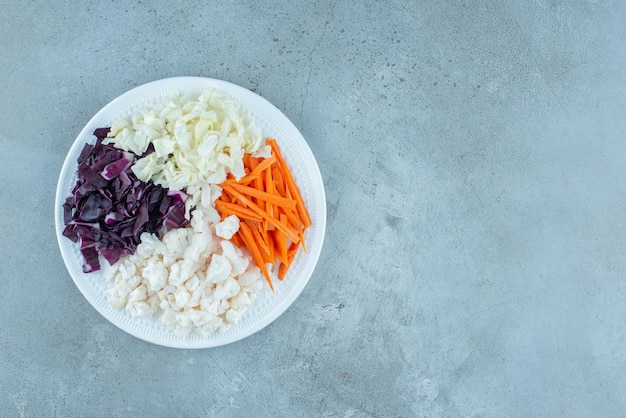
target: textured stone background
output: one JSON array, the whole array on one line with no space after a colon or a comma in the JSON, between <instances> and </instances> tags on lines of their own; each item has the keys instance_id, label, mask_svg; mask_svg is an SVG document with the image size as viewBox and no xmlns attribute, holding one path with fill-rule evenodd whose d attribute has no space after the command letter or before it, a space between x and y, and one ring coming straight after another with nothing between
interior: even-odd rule
<instances>
[{"instance_id":1,"label":"textured stone background","mask_svg":"<svg viewBox=\"0 0 626 418\"><path fill-rule=\"evenodd\" d=\"M0 197L0 416L17 416L420 417L622 416L626 408L626 256L626 75L626 5L619 1L481 1L155 2L95 1L51 3L39 0L30 2L2 1L0 32ZM238 343L215 349L188 351L153 346L122 332L99 315L76 289L60 257L53 227L54 193L60 168L74 138L93 114L116 96L145 82L182 74L226 79L268 98L292 120L310 144L324 177L328 208L327 235L320 262L307 287L289 310L266 329Z\"/></svg>"}]
</instances>

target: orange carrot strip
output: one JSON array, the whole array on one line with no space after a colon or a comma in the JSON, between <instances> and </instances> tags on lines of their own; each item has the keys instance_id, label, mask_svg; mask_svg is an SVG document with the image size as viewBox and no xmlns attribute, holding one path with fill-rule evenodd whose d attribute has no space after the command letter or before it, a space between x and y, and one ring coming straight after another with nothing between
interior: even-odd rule
<instances>
[{"instance_id":1,"label":"orange carrot strip","mask_svg":"<svg viewBox=\"0 0 626 418\"><path fill-rule=\"evenodd\" d=\"M252 232L249 228L245 222L240 224L241 237L246 247L249 251L254 261L260 269L269 285L273 292L273 286L263 258L259 249L256 245Z\"/></svg>"},{"instance_id":2,"label":"orange carrot strip","mask_svg":"<svg viewBox=\"0 0 626 418\"><path fill-rule=\"evenodd\" d=\"M290 199L278 196L260 190L261 186L258 188L231 183L227 185L245 195L257 198L257 200L268 202L278 206L285 207L291 209L296 209L297 201L293 199ZM262 207L261 207L264 211L266 210Z\"/></svg>"},{"instance_id":3,"label":"orange carrot strip","mask_svg":"<svg viewBox=\"0 0 626 418\"><path fill-rule=\"evenodd\" d=\"M285 213L300 239L298 244L302 246L304 252L306 252L306 246L304 238L304 234L306 229L302 224L300 219L296 215L296 214L290 211L281 208L281 213Z\"/></svg>"},{"instance_id":4,"label":"orange carrot strip","mask_svg":"<svg viewBox=\"0 0 626 418\"><path fill-rule=\"evenodd\" d=\"M299 234L299 236L300 240L298 244L302 246L303 251L304 251L306 254L307 250L304 237L305 230L303 229L301 229L298 234Z\"/></svg>"},{"instance_id":5,"label":"orange carrot strip","mask_svg":"<svg viewBox=\"0 0 626 418\"><path fill-rule=\"evenodd\" d=\"M241 239L239 231L233 235L230 240L233 244L239 248L243 246L243 243Z\"/></svg>"},{"instance_id":6,"label":"orange carrot strip","mask_svg":"<svg viewBox=\"0 0 626 418\"><path fill-rule=\"evenodd\" d=\"M275 259L280 262L285 262L288 260L283 257L283 253L281 247L286 245L286 241L285 236L282 232L277 229L267 234L272 237L272 243L274 247L274 251Z\"/></svg>"},{"instance_id":7,"label":"orange carrot strip","mask_svg":"<svg viewBox=\"0 0 626 418\"><path fill-rule=\"evenodd\" d=\"M266 206L266 210L270 216L276 219L277 219L277 215L279 207L273 204L268 202ZM271 194L277 194L275 193L271 193L270 190L274 190L275 192L274 185L272 184L268 184L267 179L266 180L266 191ZM268 231L272 231L276 228L274 226L265 222L264 224L264 228ZM266 174L267 173L271 170L266 170ZM280 197L282 196L278 196L276 197ZM270 181L271 183L271 178Z\"/></svg>"},{"instance_id":8,"label":"orange carrot strip","mask_svg":"<svg viewBox=\"0 0 626 418\"><path fill-rule=\"evenodd\" d=\"M298 230L302 229L302 224L296 213L294 211L283 208L280 208L281 214L285 214L290 224L294 229Z\"/></svg>"},{"instance_id":9,"label":"orange carrot strip","mask_svg":"<svg viewBox=\"0 0 626 418\"><path fill-rule=\"evenodd\" d=\"M242 206L235 204L219 200L218 199L215 203L216 209L224 215L235 215L241 219L245 219L255 221L261 221L263 218L251 210Z\"/></svg>"},{"instance_id":10,"label":"orange carrot strip","mask_svg":"<svg viewBox=\"0 0 626 418\"><path fill-rule=\"evenodd\" d=\"M252 170L251 175L259 175L273 164L276 162L276 158L272 153L272 156L264 159Z\"/></svg>"},{"instance_id":11,"label":"orange carrot strip","mask_svg":"<svg viewBox=\"0 0 626 418\"><path fill-rule=\"evenodd\" d=\"M275 195L275 189L270 169L268 169L263 172L264 191L272 195ZM266 205L266 210L270 216L275 217L275 205L269 201ZM266 161L268 160L263 160Z\"/></svg>"},{"instance_id":12,"label":"orange carrot strip","mask_svg":"<svg viewBox=\"0 0 626 418\"><path fill-rule=\"evenodd\" d=\"M309 227L312 223L300 192L282 155L278 146L278 145L274 139L268 139L266 142L270 145L279 163L284 179L286 187L291 191L293 196L296 200L298 202L297 207L299 215L305 227Z\"/></svg>"},{"instance_id":13,"label":"orange carrot strip","mask_svg":"<svg viewBox=\"0 0 626 418\"><path fill-rule=\"evenodd\" d=\"M258 165L260 161L260 159L255 157L249 157L249 162L248 167L252 170L254 170Z\"/></svg>"},{"instance_id":14,"label":"orange carrot strip","mask_svg":"<svg viewBox=\"0 0 626 418\"><path fill-rule=\"evenodd\" d=\"M255 190L255 192L258 192L263 193L263 183L262 179L257 176L252 182L253 186L249 189L251 190ZM247 193L248 195L253 197L253 199L252 199L262 210L266 211L266 200L262 199L258 196L254 196L253 194ZM250 187L248 186L241 186L244 187ZM239 186L241 185L237 185L235 186Z\"/></svg>"},{"instance_id":15,"label":"orange carrot strip","mask_svg":"<svg viewBox=\"0 0 626 418\"><path fill-rule=\"evenodd\" d=\"M287 244L285 235L281 231L277 231L276 236L277 234L277 239L278 251L279 249L277 256L283 263L287 263ZM280 222L287 227L289 227L288 222L286 215L282 214L280 216Z\"/></svg>"},{"instance_id":16,"label":"orange carrot strip","mask_svg":"<svg viewBox=\"0 0 626 418\"><path fill-rule=\"evenodd\" d=\"M234 184L238 184L247 185L249 184L259 176L249 174L237 180L233 177L232 178L228 178L223 184L229 183Z\"/></svg>"},{"instance_id":17,"label":"orange carrot strip","mask_svg":"<svg viewBox=\"0 0 626 418\"><path fill-rule=\"evenodd\" d=\"M274 165L271 167L272 175L273 179L275 179L275 189L278 194L283 197L286 197L286 194L284 182L279 168L278 165Z\"/></svg>"},{"instance_id":18,"label":"orange carrot strip","mask_svg":"<svg viewBox=\"0 0 626 418\"><path fill-rule=\"evenodd\" d=\"M279 280L283 280L297 253L298 248L298 244L292 244L288 250L287 253L288 259L286 263L281 263L278 270L278 276Z\"/></svg>"},{"instance_id":19,"label":"orange carrot strip","mask_svg":"<svg viewBox=\"0 0 626 418\"><path fill-rule=\"evenodd\" d=\"M219 199L221 201L228 203L236 204L237 200L236 197L232 196L228 191L223 188L224 184L221 185L222 189L222 193Z\"/></svg>"},{"instance_id":20,"label":"orange carrot strip","mask_svg":"<svg viewBox=\"0 0 626 418\"><path fill-rule=\"evenodd\" d=\"M297 253L297 252L299 248L299 244L294 243L289 247L288 252L288 257L291 264L291 262Z\"/></svg>"},{"instance_id":21,"label":"orange carrot strip","mask_svg":"<svg viewBox=\"0 0 626 418\"><path fill-rule=\"evenodd\" d=\"M294 242L298 242L299 238L298 234L294 233L292 229L287 228L277 220L271 217L264 211L260 209L258 205L255 204L249 199L239 192L232 187L234 186L229 184L224 186L226 190L228 190L230 194L237 198L240 202L246 205L251 209L264 218L267 222L283 232L290 239Z\"/></svg>"},{"instance_id":22,"label":"orange carrot strip","mask_svg":"<svg viewBox=\"0 0 626 418\"><path fill-rule=\"evenodd\" d=\"M260 227L261 233L265 240L269 249L271 254L272 262L276 262L275 239L273 238L273 234L269 232L268 225L267 221L260 222ZM275 231L275 228L271 229Z\"/></svg>"},{"instance_id":23,"label":"orange carrot strip","mask_svg":"<svg viewBox=\"0 0 626 418\"><path fill-rule=\"evenodd\" d=\"M244 221L250 229L257 245L260 250L264 260L264 262L268 263L272 263L271 255L270 250L267 246L267 244L261 235L259 231L257 226L250 221Z\"/></svg>"},{"instance_id":24,"label":"orange carrot strip","mask_svg":"<svg viewBox=\"0 0 626 418\"><path fill-rule=\"evenodd\" d=\"M279 266L278 273L278 279L282 281L283 281L287 272L288 268L289 267L285 264L281 263Z\"/></svg>"}]
</instances>

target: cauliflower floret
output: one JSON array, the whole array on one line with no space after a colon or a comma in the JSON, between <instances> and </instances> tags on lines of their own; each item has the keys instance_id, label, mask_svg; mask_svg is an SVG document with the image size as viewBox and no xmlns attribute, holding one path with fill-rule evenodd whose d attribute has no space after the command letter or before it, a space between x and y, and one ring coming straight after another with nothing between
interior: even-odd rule
<instances>
[{"instance_id":1,"label":"cauliflower floret","mask_svg":"<svg viewBox=\"0 0 626 418\"><path fill-rule=\"evenodd\" d=\"M251 286L255 283L261 281L261 273L258 267L254 265L249 269L245 272L239 276L238 281L242 286L247 287Z\"/></svg>"},{"instance_id":2,"label":"cauliflower floret","mask_svg":"<svg viewBox=\"0 0 626 418\"><path fill-rule=\"evenodd\" d=\"M232 308L227 310L225 314L225 317L226 321L232 324L237 324L240 320L243 314L246 312L247 308L243 307L239 307L241 308Z\"/></svg>"},{"instance_id":3,"label":"cauliflower floret","mask_svg":"<svg viewBox=\"0 0 626 418\"><path fill-rule=\"evenodd\" d=\"M242 252L229 240L222 240L220 244L222 249L222 253L230 262L232 266L233 270L233 274L240 275L245 272L249 264L248 258L244 257Z\"/></svg>"},{"instance_id":4,"label":"cauliflower floret","mask_svg":"<svg viewBox=\"0 0 626 418\"><path fill-rule=\"evenodd\" d=\"M253 302L252 301L249 296L247 291L245 289L241 289L237 295L231 300L231 307L236 308L242 308L247 306L251 304Z\"/></svg>"},{"instance_id":5,"label":"cauliflower floret","mask_svg":"<svg viewBox=\"0 0 626 418\"><path fill-rule=\"evenodd\" d=\"M174 229L165 234L163 238L163 243L165 244L167 253L169 256L176 259L177 258L182 257L185 251L189 244L189 237L191 234L190 228L177 228L179 229Z\"/></svg>"},{"instance_id":6,"label":"cauliflower floret","mask_svg":"<svg viewBox=\"0 0 626 418\"><path fill-rule=\"evenodd\" d=\"M206 278L208 282L213 283L218 283L223 281L228 278L232 271L232 267L229 261L225 256L218 254L213 254L207 272Z\"/></svg>"},{"instance_id":7,"label":"cauliflower floret","mask_svg":"<svg viewBox=\"0 0 626 418\"><path fill-rule=\"evenodd\" d=\"M175 302L178 308L184 308L187 304L190 298L191 298L191 294L183 287L179 287L177 291L175 293Z\"/></svg>"},{"instance_id":8,"label":"cauliflower floret","mask_svg":"<svg viewBox=\"0 0 626 418\"><path fill-rule=\"evenodd\" d=\"M231 239L234 234L239 230L240 224L239 218L235 215L231 215L227 217L222 221L215 225L215 231L216 235L227 240Z\"/></svg>"},{"instance_id":9,"label":"cauliflower floret","mask_svg":"<svg viewBox=\"0 0 626 418\"><path fill-rule=\"evenodd\" d=\"M144 301L138 301L127 304L127 309L130 311L131 315L144 318L151 318L153 315L153 310L149 304Z\"/></svg>"},{"instance_id":10,"label":"cauliflower floret","mask_svg":"<svg viewBox=\"0 0 626 418\"><path fill-rule=\"evenodd\" d=\"M240 291L240 286L234 278L227 278L227 279L217 284L214 294L214 298L220 300L224 300L229 299L236 295Z\"/></svg>"},{"instance_id":11,"label":"cauliflower floret","mask_svg":"<svg viewBox=\"0 0 626 418\"><path fill-rule=\"evenodd\" d=\"M211 250L213 242L211 232L208 227L203 230L199 232L194 233L191 237L189 245L186 249L184 253L183 258L196 262L200 260L202 254L207 252Z\"/></svg>"},{"instance_id":12,"label":"cauliflower floret","mask_svg":"<svg viewBox=\"0 0 626 418\"><path fill-rule=\"evenodd\" d=\"M147 285L148 291L152 292L156 292L162 289L165 285L167 281L169 273L167 269L163 263L159 261L151 262L146 265L142 272L142 276L145 281Z\"/></svg>"}]
</instances>

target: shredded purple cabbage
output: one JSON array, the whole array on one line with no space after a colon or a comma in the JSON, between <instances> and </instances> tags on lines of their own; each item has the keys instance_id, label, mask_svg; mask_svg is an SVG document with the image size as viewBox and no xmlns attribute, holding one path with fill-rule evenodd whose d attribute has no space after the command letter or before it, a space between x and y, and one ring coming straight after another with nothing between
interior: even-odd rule
<instances>
[{"instance_id":1,"label":"shredded purple cabbage","mask_svg":"<svg viewBox=\"0 0 626 418\"><path fill-rule=\"evenodd\" d=\"M156 233L186 226L189 222L185 217L185 204L186 194L178 191L170 191L151 182L144 182L138 179L130 168L138 156L102 143L111 128L100 128L93 131L97 139L94 145L86 144L78 158L78 179L64 205L64 227L63 235L80 244L80 250L84 260L83 271L87 273L100 270L99 256L102 255L111 265L118 261L123 254L133 254L139 242L142 232Z\"/></svg>"}]
</instances>

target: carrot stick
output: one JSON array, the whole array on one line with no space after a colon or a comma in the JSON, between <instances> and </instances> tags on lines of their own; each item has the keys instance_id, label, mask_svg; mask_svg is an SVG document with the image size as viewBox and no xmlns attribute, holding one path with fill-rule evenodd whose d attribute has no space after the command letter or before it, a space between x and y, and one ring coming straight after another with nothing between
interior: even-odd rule
<instances>
[{"instance_id":1,"label":"carrot stick","mask_svg":"<svg viewBox=\"0 0 626 418\"><path fill-rule=\"evenodd\" d=\"M241 219L245 219L255 221L260 221L264 219L253 211L249 209L236 204L230 203L225 201L217 200L215 203L216 209L224 215L235 215Z\"/></svg>"},{"instance_id":2,"label":"carrot stick","mask_svg":"<svg viewBox=\"0 0 626 418\"><path fill-rule=\"evenodd\" d=\"M279 280L283 281L285 276L287 272L287 271L291 265L296 254L297 254L298 246L297 244L292 244L287 252L288 259L286 263L281 263L278 270L278 276Z\"/></svg>"},{"instance_id":3,"label":"carrot stick","mask_svg":"<svg viewBox=\"0 0 626 418\"><path fill-rule=\"evenodd\" d=\"M237 180L233 177L226 180L224 183L228 183L237 184L247 185L249 184L257 178L258 178L258 176L254 176L250 174L247 175Z\"/></svg>"},{"instance_id":4,"label":"carrot stick","mask_svg":"<svg viewBox=\"0 0 626 418\"><path fill-rule=\"evenodd\" d=\"M298 243L301 244L302 248L305 253L307 252L306 246L304 238L304 229L301 229L298 233L300 239Z\"/></svg>"},{"instance_id":5,"label":"carrot stick","mask_svg":"<svg viewBox=\"0 0 626 418\"><path fill-rule=\"evenodd\" d=\"M263 187L263 181L258 176L252 181L253 186L249 190L254 190L259 192L262 193ZM253 197L252 201L254 201L261 209L265 211L266 209L266 199L262 199L258 196L255 196L251 194L248 195ZM250 187L248 186L241 186L244 187ZM235 186L240 186L238 185L232 185Z\"/></svg>"},{"instance_id":6,"label":"carrot stick","mask_svg":"<svg viewBox=\"0 0 626 418\"><path fill-rule=\"evenodd\" d=\"M291 209L295 209L296 207L297 201L292 199L285 198L259 190L262 188L262 184L257 188L246 186L241 185L233 183L230 183L226 185L248 196L254 197L258 200L266 202L269 202L278 206L285 207ZM262 206L261 208L265 210Z\"/></svg>"},{"instance_id":7,"label":"carrot stick","mask_svg":"<svg viewBox=\"0 0 626 418\"><path fill-rule=\"evenodd\" d=\"M252 170L251 175L259 175L273 164L276 162L276 158L272 153L272 156L264 159Z\"/></svg>"},{"instance_id":8,"label":"carrot stick","mask_svg":"<svg viewBox=\"0 0 626 418\"><path fill-rule=\"evenodd\" d=\"M288 250L288 257L290 264L295 257L295 256L297 253L299 246L298 244L293 243Z\"/></svg>"},{"instance_id":9,"label":"carrot stick","mask_svg":"<svg viewBox=\"0 0 626 418\"><path fill-rule=\"evenodd\" d=\"M273 139L268 139L267 141L271 147L274 155L275 154L280 166L282 174L283 174L286 187L291 191L293 196L298 202L297 206L298 212L303 223L307 227L311 226L312 223L300 192L282 155L275 140Z\"/></svg>"},{"instance_id":10,"label":"carrot stick","mask_svg":"<svg viewBox=\"0 0 626 418\"><path fill-rule=\"evenodd\" d=\"M271 169L272 173L272 177L276 180L275 188L279 195L285 197L286 195L285 187L284 182L282 176L280 172L280 168L276 165L274 165Z\"/></svg>"},{"instance_id":11,"label":"carrot stick","mask_svg":"<svg viewBox=\"0 0 626 418\"><path fill-rule=\"evenodd\" d=\"M246 205L251 209L261 216L267 221L275 227L283 232L289 238L294 242L299 242L299 236L290 229L286 227L277 220L269 216L266 212L262 210L255 204L246 197L233 188L232 185L224 185L224 189L229 191L228 192L232 195L237 198L240 202Z\"/></svg>"},{"instance_id":12,"label":"carrot stick","mask_svg":"<svg viewBox=\"0 0 626 418\"><path fill-rule=\"evenodd\" d=\"M301 226L301 222L297 215L296 215L294 211L281 208L281 214L285 214L286 215L289 222L293 227L299 230L302 229Z\"/></svg>"},{"instance_id":13,"label":"carrot stick","mask_svg":"<svg viewBox=\"0 0 626 418\"><path fill-rule=\"evenodd\" d=\"M259 163L259 158L254 157L250 156L248 162L248 166L252 171Z\"/></svg>"},{"instance_id":14,"label":"carrot stick","mask_svg":"<svg viewBox=\"0 0 626 418\"><path fill-rule=\"evenodd\" d=\"M231 173L221 185L223 194L214 203L223 220L226 216L235 215L240 218L240 229L230 240L239 247L246 247L252 256L252 260L260 268L270 287L274 291L267 264L276 264L278 279L283 281L300 247L306 252L304 236L306 230L311 224L311 219L299 189L275 139L267 138L266 142L272 149L271 157L265 158L253 157L249 154L245 154L243 160L245 176L237 180Z\"/></svg>"},{"instance_id":15,"label":"carrot stick","mask_svg":"<svg viewBox=\"0 0 626 418\"><path fill-rule=\"evenodd\" d=\"M241 239L239 231L233 235L230 240L233 244L239 248L243 245L243 241Z\"/></svg>"},{"instance_id":16,"label":"carrot stick","mask_svg":"<svg viewBox=\"0 0 626 418\"><path fill-rule=\"evenodd\" d=\"M261 255L263 256L264 262L272 263L275 261L271 257L271 253L268 247L266 242L261 235L256 225L249 221L244 221L250 229L257 245L257 246L261 251Z\"/></svg>"},{"instance_id":17,"label":"carrot stick","mask_svg":"<svg viewBox=\"0 0 626 418\"><path fill-rule=\"evenodd\" d=\"M280 236L277 237L278 251L279 249L277 256L283 263L287 263L287 245L286 240L284 234L280 231L276 231L276 234ZM280 216L280 222L288 227L288 221L286 215L282 214Z\"/></svg>"},{"instance_id":18,"label":"carrot stick","mask_svg":"<svg viewBox=\"0 0 626 418\"><path fill-rule=\"evenodd\" d=\"M263 258L259 249L256 245L254 238L251 231L245 222L240 224L240 231L242 232L241 237L245 245L248 249L254 261L260 269L273 292L273 286Z\"/></svg>"},{"instance_id":19,"label":"carrot stick","mask_svg":"<svg viewBox=\"0 0 626 418\"><path fill-rule=\"evenodd\" d=\"M268 222L264 221L260 223L261 233L265 240L269 249L271 254L272 262L276 262L276 253L275 249L276 245L275 240L272 233L268 229Z\"/></svg>"},{"instance_id":20,"label":"carrot stick","mask_svg":"<svg viewBox=\"0 0 626 418\"><path fill-rule=\"evenodd\" d=\"M275 189L270 168L264 171L263 179L264 183L264 188L266 192L272 195L275 195ZM266 210L270 216L275 217L275 205L269 201L266 206ZM266 161L268 160L263 160Z\"/></svg>"},{"instance_id":21,"label":"carrot stick","mask_svg":"<svg viewBox=\"0 0 626 418\"><path fill-rule=\"evenodd\" d=\"M282 281L284 280L286 274L289 267L289 266L283 263L282 262L279 266L278 273L278 279Z\"/></svg>"}]
</instances>

